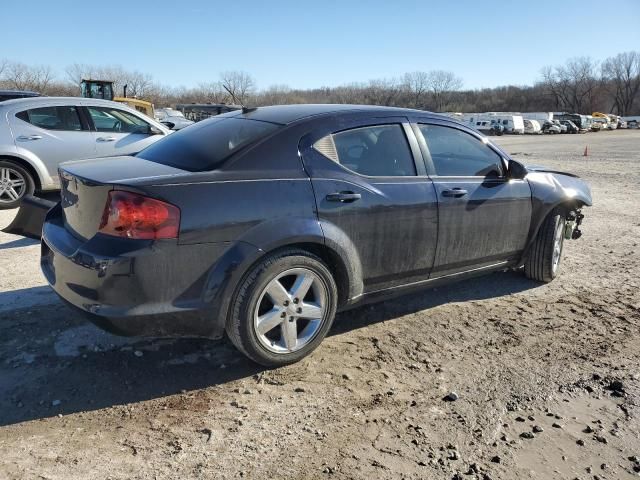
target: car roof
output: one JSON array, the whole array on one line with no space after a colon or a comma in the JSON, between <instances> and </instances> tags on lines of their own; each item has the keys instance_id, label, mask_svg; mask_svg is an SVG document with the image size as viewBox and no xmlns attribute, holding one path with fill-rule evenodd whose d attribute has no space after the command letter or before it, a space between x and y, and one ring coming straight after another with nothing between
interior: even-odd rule
<instances>
[{"instance_id":1,"label":"car roof","mask_svg":"<svg viewBox=\"0 0 640 480\"><path fill-rule=\"evenodd\" d=\"M14 95L37 96L41 96L41 94L37 92L33 91L23 90L1 89L0 90L0 95Z\"/></svg>"},{"instance_id":2,"label":"car roof","mask_svg":"<svg viewBox=\"0 0 640 480\"><path fill-rule=\"evenodd\" d=\"M8 100L0 103L0 108L16 106L23 106L28 108L30 107L48 103L57 102L71 103L77 105L84 105L107 106L113 107L115 104L121 107L126 105L122 103L115 102L107 100L79 97L59 97L41 96L39 97L34 97L14 99Z\"/></svg>"},{"instance_id":3,"label":"car roof","mask_svg":"<svg viewBox=\"0 0 640 480\"><path fill-rule=\"evenodd\" d=\"M365 105L337 104L295 104L291 105L284 105L260 107L247 111L246 109L225 114L227 116L242 116L246 118L282 124L288 124L311 117L326 116L361 112L373 115L414 115L418 114L431 116L453 121L457 121L445 115L434 114L430 112L405 108Z\"/></svg>"}]
</instances>

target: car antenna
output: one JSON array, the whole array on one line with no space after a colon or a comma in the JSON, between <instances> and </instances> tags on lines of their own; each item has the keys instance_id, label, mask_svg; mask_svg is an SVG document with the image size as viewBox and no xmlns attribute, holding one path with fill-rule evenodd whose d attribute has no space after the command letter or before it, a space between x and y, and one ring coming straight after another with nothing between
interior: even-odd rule
<instances>
[{"instance_id":1,"label":"car antenna","mask_svg":"<svg viewBox=\"0 0 640 480\"><path fill-rule=\"evenodd\" d=\"M248 107L244 105L242 101L239 102L242 108L242 113L245 114L256 110L258 108L256 107ZM236 97L232 91L225 85L223 85L223 87L229 94L234 102L237 102Z\"/></svg>"}]
</instances>

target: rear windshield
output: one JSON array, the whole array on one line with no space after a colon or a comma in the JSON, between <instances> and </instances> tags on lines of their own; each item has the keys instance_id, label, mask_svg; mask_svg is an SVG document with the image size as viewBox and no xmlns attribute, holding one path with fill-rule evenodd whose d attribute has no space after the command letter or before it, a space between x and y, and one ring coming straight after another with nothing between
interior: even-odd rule
<instances>
[{"instance_id":1,"label":"rear windshield","mask_svg":"<svg viewBox=\"0 0 640 480\"><path fill-rule=\"evenodd\" d=\"M172 134L141 151L137 156L147 160L193 172L213 170L217 168L230 156L241 149L260 140L278 129L280 125L268 122L242 118L226 117L219 117L206 120Z\"/></svg>"}]
</instances>

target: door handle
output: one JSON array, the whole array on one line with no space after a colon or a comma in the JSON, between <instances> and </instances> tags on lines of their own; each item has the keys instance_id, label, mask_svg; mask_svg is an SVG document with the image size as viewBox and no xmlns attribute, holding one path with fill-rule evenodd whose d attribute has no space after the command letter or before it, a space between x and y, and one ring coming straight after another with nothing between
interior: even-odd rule
<instances>
[{"instance_id":1,"label":"door handle","mask_svg":"<svg viewBox=\"0 0 640 480\"><path fill-rule=\"evenodd\" d=\"M331 193L326 195L326 201L345 203L350 203L361 199L361 194L348 191L341 192Z\"/></svg>"},{"instance_id":2,"label":"door handle","mask_svg":"<svg viewBox=\"0 0 640 480\"><path fill-rule=\"evenodd\" d=\"M114 137L98 137L97 140L99 142L111 142L116 141L116 138Z\"/></svg>"},{"instance_id":3,"label":"door handle","mask_svg":"<svg viewBox=\"0 0 640 480\"><path fill-rule=\"evenodd\" d=\"M457 198L465 196L468 194L468 191L457 187L456 188L450 189L446 189L442 191L442 196L447 197L452 197Z\"/></svg>"},{"instance_id":4,"label":"door handle","mask_svg":"<svg viewBox=\"0 0 640 480\"><path fill-rule=\"evenodd\" d=\"M29 141L38 140L44 138L40 135L32 135L24 136L26 135L22 135L17 137L17 140L24 141Z\"/></svg>"}]
</instances>

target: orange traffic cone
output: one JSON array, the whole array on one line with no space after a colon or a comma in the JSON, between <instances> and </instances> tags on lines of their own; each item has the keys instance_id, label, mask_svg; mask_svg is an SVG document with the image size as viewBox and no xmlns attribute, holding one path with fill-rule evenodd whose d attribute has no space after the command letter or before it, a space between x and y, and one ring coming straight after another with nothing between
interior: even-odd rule
<instances>
[{"instance_id":1,"label":"orange traffic cone","mask_svg":"<svg viewBox=\"0 0 640 480\"><path fill-rule=\"evenodd\" d=\"M589 156L588 155L588 146L585 146L585 147L583 155L585 157Z\"/></svg>"}]
</instances>

